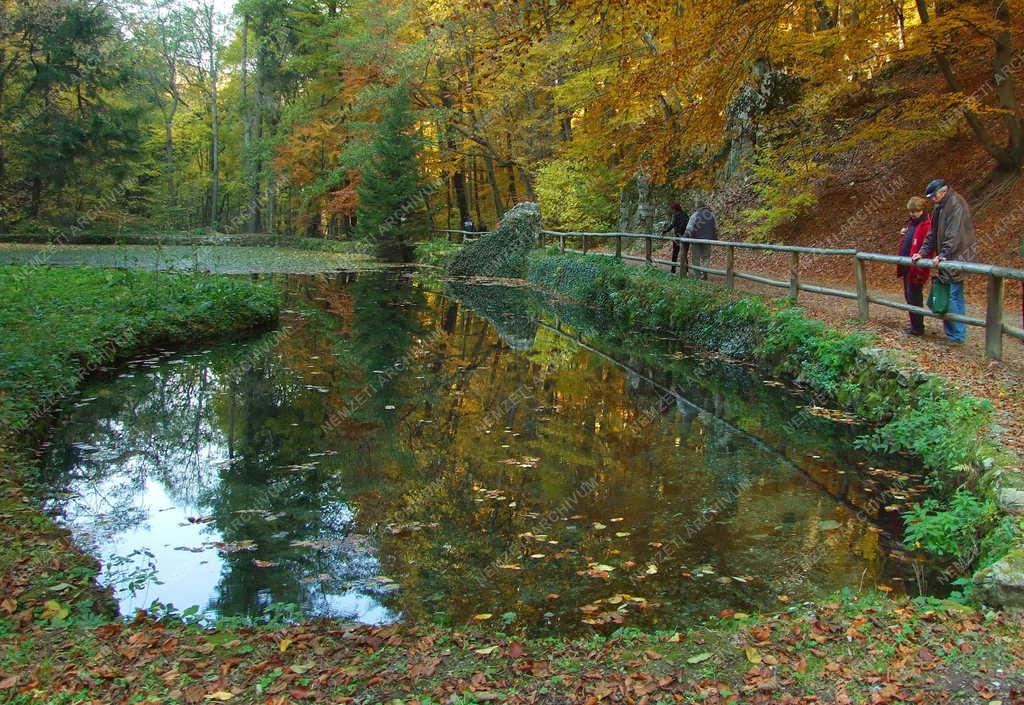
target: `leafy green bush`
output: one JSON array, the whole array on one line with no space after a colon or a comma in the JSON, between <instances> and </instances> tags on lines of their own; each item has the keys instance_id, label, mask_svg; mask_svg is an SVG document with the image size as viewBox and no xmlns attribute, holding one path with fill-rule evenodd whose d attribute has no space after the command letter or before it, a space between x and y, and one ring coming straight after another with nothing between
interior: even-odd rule
<instances>
[{"instance_id":1,"label":"leafy green bush","mask_svg":"<svg viewBox=\"0 0 1024 705\"><path fill-rule=\"evenodd\" d=\"M960 566L968 566L974 563L981 552L981 542L998 517L998 508L993 502L982 499L965 490L959 490L947 501L927 499L904 514L906 526L904 542L913 548L923 550L931 555L947 559Z\"/></svg>"},{"instance_id":2,"label":"leafy green bush","mask_svg":"<svg viewBox=\"0 0 1024 705\"><path fill-rule=\"evenodd\" d=\"M818 204L818 188L827 171L827 166L811 160L792 159L781 160L769 150L762 150L751 169L756 180L754 188L760 199L760 206L744 211L743 215L750 226L750 240L763 242L770 241L778 228L792 223L811 212Z\"/></svg>"},{"instance_id":3,"label":"leafy green bush","mask_svg":"<svg viewBox=\"0 0 1024 705\"><path fill-rule=\"evenodd\" d=\"M454 276L470 276L519 278L525 274L527 255L536 244L540 227L540 211L536 204L524 203L516 206L506 213L495 230L466 245L451 257L447 266L447 273Z\"/></svg>"},{"instance_id":4,"label":"leafy green bush","mask_svg":"<svg viewBox=\"0 0 1024 705\"><path fill-rule=\"evenodd\" d=\"M955 487L961 483L963 471L969 471L978 459L984 430L992 424L993 406L987 401L960 394L952 394L938 379L932 378L915 389L914 403L882 426L857 441L858 445L869 450L908 451L921 458L925 466L937 473L932 479L940 487Z\"/></svg>"},{"instance_id":5,"label":"leafy green bush","mask_svg":"<svg viewBox=\"0 0 1024 705\"><path fill-rule=\"evenodd\" d=\"M6 266L0 269L0 295L5 303L0 312L0 437L29 426L39 411L74 390L85 374L127 353L157 346L243 331L276 319L280 297L275 287L240 278L113 270Z\"/></svg>"},{"instance_id":6,"label":"leafy green bush","mask_svg":"<svg viewBox=\"0 0 1024 705\"><path fill-rule=\"evenodd\" d=\"M556 159L543 164L536 176L535 187L547 224L556 229L590 232L606 232L614 229L618 208L618 184L613 173L598 164L569 159Z\"/></svg>"}]
</instances>

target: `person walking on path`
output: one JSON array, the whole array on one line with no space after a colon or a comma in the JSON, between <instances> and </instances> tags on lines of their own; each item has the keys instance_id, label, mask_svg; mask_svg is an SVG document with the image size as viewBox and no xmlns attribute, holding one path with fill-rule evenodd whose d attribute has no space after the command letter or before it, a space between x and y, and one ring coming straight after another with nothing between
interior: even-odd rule
<instances>
[{"instance_id":1,"label":"person walking on path","mask_svg":"<svg viewBox=\"0 0 1024 705\"><path fill-rule=\"evenodd\" d=\"M673 231L675 237L684 237L686 226L688 221L688 217L679 203L672 203L670 206L671 220L661 233L664 237L669 231ZM679 260L680 250L682 250L682 255L681 266L685 268L688 262L689 244L673 241L671 258L672 264L671 271L674 275L676 271L676 264Z\"/></svg>"},{"instance_id":2,"label":"person walking on path","mask_svg":"<svg viewBox=\"0 0 1024 705\"><path fill-rule=\"evenodd\" d=\"M462 224L462 229L464 233L476 233L476 227L471 217L467 216Z\"/></svg>"},{"instance_id":3,"label":"person walking on path","mask_svg":"<svg viewBox=\"0 0 1024 705\"><path fill-rule=\"evenodd\" d=\"M910 257L920 252L931 226L931 219L925 211L928 204L924 198L916 196L908 200L907 207L910 217L906 226L902 230L898 254L902 257ZM929 271L923 267L897 265L897 276L903 280L905 301L912 306L922 307L924 303L923 288L929 278ZM924 335L924 315L911 312L909 313L910 325L902 332L916 337Z\"/></svg>"},{"instance_id":4,"label":"person walking on path","mask_svg":"<svg viewBox=\"0 0 1024 705\"><path fill-rule=\"evenodd\" d=\"M975 262L977 257L977 239L971 211L965 199L940 179L935 179L928 184L925 195L935 203L930 230L920 251L911 257L915 259L934 257L936 263L947 260L963 262ZM950 285L948 312L963 315L966 311L963 273L941 270L936 274L939 280ZM955 344L960 344L966 341L966 324L945 320L944 328L948 341Z\"/></svg>"},{"instance_id":5,"label":"person walking on path","mask_svg":"<svg viewBox=\"0 0 1024 705\"><path fill-rule=\"evenodd\" d=\"M697 203L697 209L690 217L685 230L685 237L704 240L718 240L718 229L717 222L713 213L706 201L700 199ZM695 266L707 267L710 262L712 245L701 243L693 245L694 262ZM698 273L702 279L707 279L707 273L702 271Z\"/></svg>"}]
</instances>

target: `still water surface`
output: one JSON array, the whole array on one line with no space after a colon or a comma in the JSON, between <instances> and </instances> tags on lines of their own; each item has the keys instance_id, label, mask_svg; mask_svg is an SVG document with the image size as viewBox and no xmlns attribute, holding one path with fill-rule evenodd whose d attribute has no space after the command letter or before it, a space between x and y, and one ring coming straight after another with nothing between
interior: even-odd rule
<instances>
[{"instance_id":1,"label":"still water surface","mask_svg":"<svg viewBox=\"0 0 1024 705\"><path fill-rule=\"evenodd\" d=\"M382 623L406 619L462 624L480 618L536 633L567 633L614 624L667 628L726 609L750 612L838 590L886 584L900 588L901 565L885 551L892 515L871 506L872 476L895 473L848 452L851 428L804 412L785 390L739 366L665 351L628 351L582 343L552 317L512 337L453 298L426 291L400 272L286 279L288 303L281 329L260 339L185 353L155 354L87 387L66 411L45 463L56 509L104 563L125 614L158 600L219 615L255 615L271 604L298 604L304 613Z\"/></svg>"}]
</instances>

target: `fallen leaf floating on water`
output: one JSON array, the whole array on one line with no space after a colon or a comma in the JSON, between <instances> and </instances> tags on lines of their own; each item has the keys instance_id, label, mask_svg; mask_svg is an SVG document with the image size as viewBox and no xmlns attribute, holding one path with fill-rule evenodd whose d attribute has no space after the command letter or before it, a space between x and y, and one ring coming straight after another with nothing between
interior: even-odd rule
<instances>
[{"instance_id":1,"label":"fallen leaf floating on water","mask_svg":"<svg viewBox=\"0 0 1024 705\"><path fill-rule=\"evenodd\" d=\"M248 540L241 541L228 543L222 542L213 542L213 545L221 552L227 554L244 551L255 551L257 547L254 541Z\"/></svg>"}]
</instances>

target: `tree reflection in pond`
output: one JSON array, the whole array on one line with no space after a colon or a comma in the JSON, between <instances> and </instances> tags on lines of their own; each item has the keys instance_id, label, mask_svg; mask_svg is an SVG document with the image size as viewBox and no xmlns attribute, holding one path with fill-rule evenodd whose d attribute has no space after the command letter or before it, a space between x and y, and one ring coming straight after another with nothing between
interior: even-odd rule
<instances>
[{"instance_id":1,"label":"tree reflection in pond","mask_svg":"<svg viewBox=\"0 0 1024 705\"><path fill-rule=\"evenodd\" d=\"M117 378L95 382L65 415L47 463L55 504L100 557L150 550L163 583L121 600L125 612L158 599L227 615L255 614L271 603L296 603L306 612L382 622L400 618L463 623L484 612L530 632L571 632L607 624L660 625L730 609L761 610L786 593L794 599L897 577L879 532L856 507L864 491L863 459L847 455L849 432L822 418L794 427L794 400L737 366L632 345L613 352L626 368L575 341L550 320L515 338L524 350L513 350L493 326L450 299L421 289L398 273L359 276L289 278L283 328L261 341L139 361Z\"/></svg>"}]
</instances>

